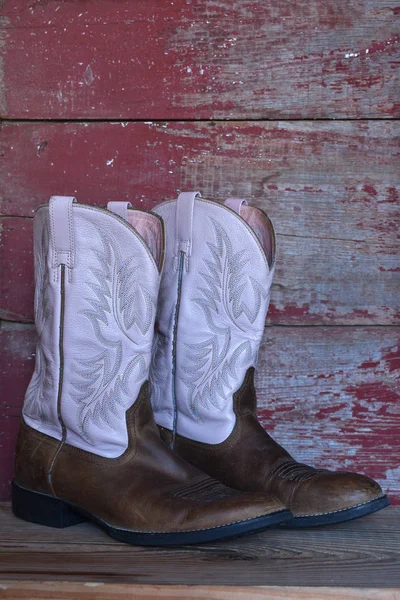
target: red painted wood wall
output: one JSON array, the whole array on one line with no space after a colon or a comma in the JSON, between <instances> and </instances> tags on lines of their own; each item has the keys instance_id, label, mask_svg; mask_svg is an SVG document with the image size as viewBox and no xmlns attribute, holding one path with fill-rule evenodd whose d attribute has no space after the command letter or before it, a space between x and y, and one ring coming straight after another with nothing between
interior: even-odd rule
<instances>
[{"instance_id":1,"label":"red painted wood wall","mask_svg":"<svg viewBox=\"0 0 400 600\"><path fill-rule=\"evenodd\" d=\"M400 502L399 205L400 104L399 81L399 0L179 0L160 2L153 0L5 0L0 3L1 76L0 91L1 295L0 497L7 500L13 469L13 455L24 392L34 365L35 333L33 323L32 216L35 208L54 194L76 195L82 203L104 205L108 200L129 199L134 205L148 209L183 190L198 188L206 198L221 200L230 195L245 196L269 212L277 230L278 262L269 318L260 355L257 382L262 422L298 459L322 466L360 470L377 478L396 503Z\"/></svg>"}]
</instances>

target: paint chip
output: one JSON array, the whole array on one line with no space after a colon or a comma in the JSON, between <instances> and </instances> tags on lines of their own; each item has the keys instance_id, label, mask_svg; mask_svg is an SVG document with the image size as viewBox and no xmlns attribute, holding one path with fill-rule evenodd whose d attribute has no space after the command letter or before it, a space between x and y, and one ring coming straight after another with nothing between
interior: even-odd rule
<instances>
[{"instance_id":1,"label":"paint chip","mask_svg":"<svg viewBox=\"0 0 400 600\"><path fill-rule=\"evenodd\" d=\"M94 77L93 72L90 66L91 65L87 65L86 69L83 75L85 82L88 85L92 85L90 84L94 81Z\"/></svg>"}]
</instances>

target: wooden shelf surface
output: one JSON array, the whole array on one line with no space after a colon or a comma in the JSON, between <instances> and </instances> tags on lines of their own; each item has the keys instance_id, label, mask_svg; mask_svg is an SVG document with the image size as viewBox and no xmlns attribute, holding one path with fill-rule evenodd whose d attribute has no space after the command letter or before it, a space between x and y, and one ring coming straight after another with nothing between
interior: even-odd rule
<instances>
[{"instance_id":1,"label":"wooden shelf surface","mask_svg":"<svg viewBox=\"0 0 400 600\"><path fill-rule=\"evenodd\" d=\"M79 599L86 600L154 600L158 599L175 600L322 600L400 600L400 589L381 589L351 588L276 586L219 586L213 585L191 586L169 586L147 585L62 582L33 582L7 581L0 585L0 598L8 600L71 600Z\"/></svg>"},{"instance_id":2,"label":"wooden shelf surface","mask_svg":"<svg viewBox=\"0 0 400 600\"><path fill-rule=\"evenodd\" d=\"M149 548L129 546L115 541L94 525L87 523L60 530L27 523L14 517L9 504L0 504L0 598L113 598L127 597L148 599L153 597L231 599L258 598L279 599L354 598L400 600L400 507L391 507L362 519L333 526L299 530L274 529L266 532L225 542L175 548Z\"/></svg>"}]
</instances>

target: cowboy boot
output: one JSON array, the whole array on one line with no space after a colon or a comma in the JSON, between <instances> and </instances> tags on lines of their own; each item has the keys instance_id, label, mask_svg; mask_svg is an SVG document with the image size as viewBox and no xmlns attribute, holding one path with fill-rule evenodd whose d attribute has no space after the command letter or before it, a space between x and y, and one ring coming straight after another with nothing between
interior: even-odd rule
<instances>
[{"instance_id":1,"label":"cowboy boot","mask_svg":"<svg viewBox=\"0 0 400 600\"><path fill-rule=\"evenodd\" d=\"M245 200L229 199L225 206L200 198L200 193L182 193L176 201L166 202L156 207L155 212L163 218L166 234L166 258L161 284L156 328L157 344L150 375L153 410L163 438L186 460L227 485L241 490L261 491L276 494L293 513L292 526L310 526L343 521L368 514L387 506L389 502L376 482L365 476L348 472L333 472L297 463L290 454L269 436L258 421L256 412L257 404L253 380L257 354L263 333L275 263L275 237L272 223L260 209L248 206Z\"/></svg>"},{"instance_id":2,"label":"cowboy boot","mask_svg":"<svg viewBox=\"0 0 400 600\"><path fill-rule=\"evenodd\" d=\"M36 294L35 299L35 320L39 336L34 373L26 393L16 455L16 473L13 485L13 510L17 516L29 521L55 527L66 527L88 519L103 527L111 536L128 543L146 545L168 545L208 541L260 530L286 519L290 515L279 500L260 493L243 493L227 488L187 463L162 442L152 414L147 381L153 338L155 313L163 255L163 231L160 217L134 210L128 212L127 203L113 203L108 207L118 213L79 204L71 197L52 197L49 204L38 208L34 221Z\"/></svg>"}]
</instances>

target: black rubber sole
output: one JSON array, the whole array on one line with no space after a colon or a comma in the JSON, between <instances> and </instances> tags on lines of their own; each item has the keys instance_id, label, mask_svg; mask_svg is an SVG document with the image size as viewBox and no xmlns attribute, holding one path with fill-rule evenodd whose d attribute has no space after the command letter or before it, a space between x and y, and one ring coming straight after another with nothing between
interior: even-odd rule
<instances>
[{"instance_id":1,"label":"black rubber sole","mask_svg":"<svg viewBox=\"0 0 400 600\"><path fill-rule=\"evenodd\" d=\"M268 515L207 529L183 532L140 532L116 528L78 507L56 498L26 489L13 482L12 487L12 506L15 516L30 522L56 528L63 528L72 526L89 520L95 523L105 530L110 536L122 542L134 545L149 546L170 546L196 544L216 541L256 533L281 524L293 518L289 510L282 510Z\"/></svg>"},{"instance_id":2,"label":"black rubber sole","mask_svg":"<svg viewBox=\"0 0 400 600\"><path fill-rule=\"evenodd\" d=\"M282 526L288 528L300 528L313 527L340 523L356 519L378 511L390 505L389 497L385 496L381 497L355 507L342 510L335 512L318 515L299 517L294 517Z\"/></svg>"}]
</instances>

